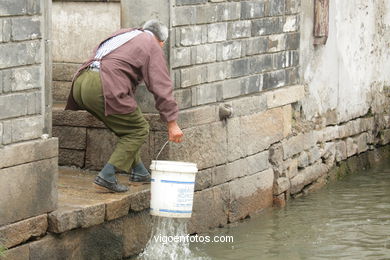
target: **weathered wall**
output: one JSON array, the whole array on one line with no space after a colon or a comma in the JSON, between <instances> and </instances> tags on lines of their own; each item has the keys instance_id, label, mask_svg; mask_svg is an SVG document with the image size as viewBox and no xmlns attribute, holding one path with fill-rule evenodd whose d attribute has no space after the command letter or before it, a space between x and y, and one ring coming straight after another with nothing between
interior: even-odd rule
<instances>
[{"instance_id":1,"label":"weathered wall","mask_svg":"<svg viewBox=\"0 0 390 260\"><path fill-rule=\"evenodd\" d=\"M51 128L51 94L50 89L51 73L45 69L51 66L49 53L50 49L49 39L50 23L44 23L50 13L51 1L41 0L24 0L18 1L8 0L0 2L0 26L1 30L0 39L0 184L0 226L49 212L55 209L57 204L57 190L55 185L57 176L58 141L54 138L50 138ZM1 233L0 235L0 243L3 243ZM48 135L41 139L42 134Z\"/></svg>"},{"instance_id":2,"label":"weathered wall","mask_svg":"<svg viewBox=\"0 0 390 260\"><path fill-rule=\"evenodd\" d=\"M72 76L79 66L91 56L93 49L100 41L120 28L121 14L121 6L119 0L111 1L103 1L99 0L93 1L83 1L53 0L52 21L53 27L52 32L53 52L52 50L53 66L53 98L55 103L64 103L67 99L69 93Z\"/></svg>"},{"instance_id":3,"label":"weathered wall","mask_svg":"<svg viewBox=\"0 0 390 260\"><path fill-rule=\"evenodd\" d=\"M366 114L372 104L376 102L379 97L377 92L383 92L384 86L389 86L390 75L388 72L390 68L389 29L390 23L389 19L390 5L387 1L362 1L358 0L344 1L330 0L329 17L329 37L326 44L314 47L312 34L313 28L313 1L302 1L302 7L301 54L300 52L302 82L306 84L309 94L302 102L302 107L305 118L312 121L314 117L322 116L328 112L332 114L336 123L343 122Z\"/></svg>"}]
</instances>

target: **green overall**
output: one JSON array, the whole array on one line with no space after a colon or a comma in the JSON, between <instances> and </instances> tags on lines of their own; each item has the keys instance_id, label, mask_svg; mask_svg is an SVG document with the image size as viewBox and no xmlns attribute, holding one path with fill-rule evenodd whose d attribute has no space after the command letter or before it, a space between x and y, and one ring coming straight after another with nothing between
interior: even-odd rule
<instances>
[{"instance_id":1,"label":"green overall","mask_svg":"<svg viewBox=\"0 0 390 260\"><path fill-rule=\"evenodd\" d=\"M119 138L114 151L111 156L108 162L113 165L118 169L124 171L129 172L131 168L141 161L140 154L140 148L148 136L149 132L149 125L138 106L133 113L123 114L118 114L105 116L104 104L104 100L99 72L88 70L84 70L78 77L74 83L73 90L73 96L77 104L89 112L104 123Z\"/></svg>"}]
</instances>

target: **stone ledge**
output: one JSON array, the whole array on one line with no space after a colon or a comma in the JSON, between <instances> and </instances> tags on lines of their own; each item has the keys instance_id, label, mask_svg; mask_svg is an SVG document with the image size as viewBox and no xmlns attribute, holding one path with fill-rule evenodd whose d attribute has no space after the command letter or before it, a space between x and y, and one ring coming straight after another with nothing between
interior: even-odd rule
<instances>
[{"instance_id":1,"label":"stone ledge","mask_svg":"<svg viewBox=\"0 0 390 260\"><path fill-rule=\"evenodd\" d=\"M59 196L58 209L49 214L49 226L48 230L55 233L62 233L66 231L78 228L85 228L101 224L106 221L110 221L127 215L131 212L138 212L149 208L150 194L149 185L136 186L130 186L130 191L122 194L104 193L100 192L92 185L95 174L85 172L78 170L67 168L60 168L58 187L59 187ZM128 175L119 175L119 182L126 184L128 183Z\"/></svg>"},{"instance_id":2,"label":"stone ledge","mask_svg":"<svg viewBox=\"0 0 390 260\"><path fill-rule=\"evenodd\" d=\"M281 106L289 104L296 102L300 100L304 97L305 93L305 90L303 85L295 85L293 86L285 87L278 89L270 91L268 91L265 93L267 97L267 104L268 108L272 108Z\"/></svg>"},{"instance_id":3,"label":"stone ledge","mask_svg":"<svg viewBox=\"0 0 390 260\"><path fill-rule=\"evenodd\" d=\"M56 157L58 156L58 138L51 138L49 139L41 139L9 145L3 147L0 151L0 169L3 168L14 166L41 160Z\"/></svg>"}]
</instances>

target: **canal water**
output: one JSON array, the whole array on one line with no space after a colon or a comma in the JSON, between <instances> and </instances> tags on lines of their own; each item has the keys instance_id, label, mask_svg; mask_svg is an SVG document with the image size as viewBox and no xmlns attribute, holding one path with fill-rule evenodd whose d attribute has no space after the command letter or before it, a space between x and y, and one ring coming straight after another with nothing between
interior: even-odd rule
<instances>
[{"instance_id":1,"label":"canal water","mask_svg":"<svg viewBox=\"0 0 390 260\"><path fill-rule=\"evenodd\" d=\"M161 241L151 240L143 255L137 259L272 259L288 260L301 259L390 259L390 165L382 167L348 175L340 180L329 184L320 190L299 198L289 201L286 207L268 209L251 218L236 224L231 224L224 228L219 228L202 236L209 236L210 240L214 238L229 240L233 239L233 242L203 242L161 243ZM185 225L171 222L173 220L160 219L154 231L154 237L159 234L170 235L185 235Z\"/></svg>"}]
</instances>

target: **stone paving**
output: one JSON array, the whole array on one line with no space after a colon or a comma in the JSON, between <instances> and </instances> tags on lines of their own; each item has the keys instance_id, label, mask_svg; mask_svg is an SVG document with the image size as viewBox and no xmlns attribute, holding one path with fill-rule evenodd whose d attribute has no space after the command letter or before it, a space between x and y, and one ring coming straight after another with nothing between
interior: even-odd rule
<instances>
[{"instance_id":1,"label":"stone paving","mask_svg":"<svg viewBox=\"0 0 390 260\"><path fill-rule=\"evenodd\" d=\"M149 207L150 195L150 185L142 185L138 186L130 185L128 181L128 175L118 175L119 182L130 186L130 190L125 193L113 193L101 191L92 183L97 173L83 171L71 168L59 168L58 193L58 209L48 215L49 225L48 230L55 233L60 233L77 228L83 228L92 226L127 215L131 211L140 211Z\"/></svg>"}]
</instances>

